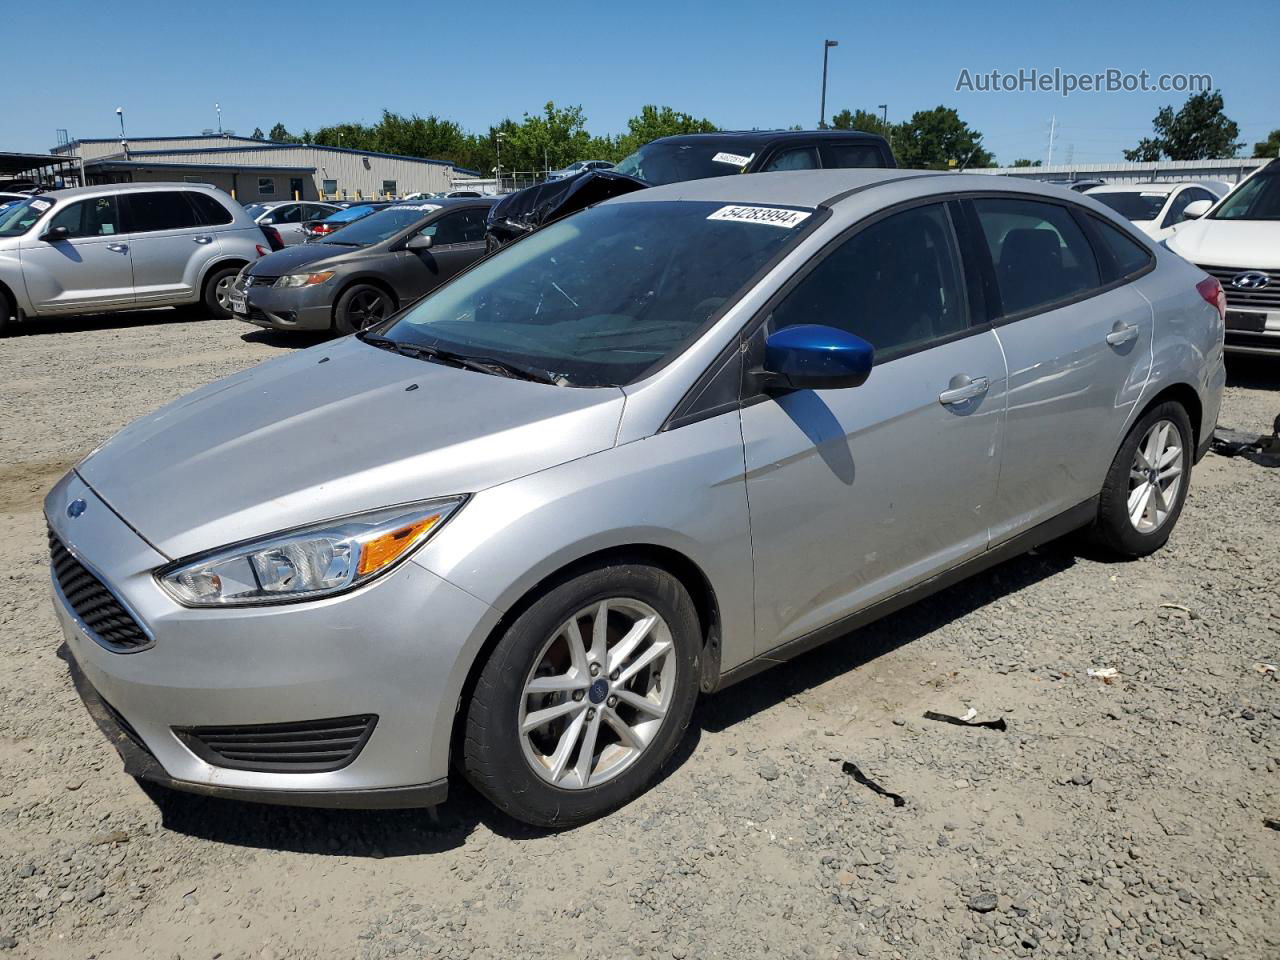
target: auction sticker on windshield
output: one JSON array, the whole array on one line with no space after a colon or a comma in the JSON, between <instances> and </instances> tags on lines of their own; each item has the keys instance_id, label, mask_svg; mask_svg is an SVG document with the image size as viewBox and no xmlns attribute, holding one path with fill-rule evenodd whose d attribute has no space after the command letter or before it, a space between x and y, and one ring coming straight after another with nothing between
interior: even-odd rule
<instances>
[{"instance_id":1,"label":"auction sticker on windshield","mask_svg":"<svg viewBox=\"0 0 1280 960\"><path fill-rule=\"evenodd\" d=\"M796 227L811 215L811 211L754 206L731 205L722 207L707 217L708 220L714 220L757 223L790 229Z\"/></svg>"},{"instance_id":2,"label":"auction sticker on windshield","mask_svg":"<svg viewBox=\"0 0 1280 960\"><path fill-rule=\"evenodd\" d=\"M743 156L727 152L719 152L713 156L712 161L722 163L729 164L740 167L746 166L750 162L754 155Z\"/></svg>"}]
</instances>

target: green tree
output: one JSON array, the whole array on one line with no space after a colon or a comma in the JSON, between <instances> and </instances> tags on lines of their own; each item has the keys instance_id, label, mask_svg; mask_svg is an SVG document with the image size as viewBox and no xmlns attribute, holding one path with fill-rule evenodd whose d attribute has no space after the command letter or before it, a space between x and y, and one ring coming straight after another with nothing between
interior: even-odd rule
<instances>
[{"instance_id":1,"label":"green tree","mask_svg":"<svg viewBox=\"0 0 1280 960\"><path fill-rule=\"evenodd\" d=\"M888 137L890 130L880 116L861 109L853 112L845 108L831 118L831 127L835 129L864 131Z\"/></svg>"},{"instance_id":2,"label":"green tree","mask_svg":"<svg viewBox=\"0 0 1280 960\"><path fill-rule=\"evenodd\" d=\"M265 135L260 127L255 127L251 135L252 139L259 140L265 140Z\"/></svg>"},{"instance_id":3,"label":"green tree","mask_svg":"<svg viewBox=\"0 0 1280 960\"><path fill-rule=\"evenodd\" d=\"M1275 158L1280 156L1280 129L1275 129L1270 132L1267 140L1255 143L1254 146L1253 157L1258 158Z\"/></svg>"},{"instance_id":4,"label":"green tree","mask_svg":"<svg viewBox=\"0 0 1280 960\"><path fill-rule=\"evenodd\" d=\"M1038 167L1042 165L1042 160L1037 160L1033 161L1025 158L1019 158L1013 162L1012 167L1016 168L1031 167Z\"/></svg>"},{"instance_id":5,"label":"green tree","mask_svg":"<svg viewBox=\"0 0 1280 960\"><path fill-rule=\"evenodd\" d=\"M892 144L899 165L906 168L926 169L969 168L990 167L994 160L993 155L982 147L982 134L971 128L961 120L956 110L941 105L931 110L917 111L909 120L892 127Z\"/></svg>"},{"instance_id":6,"label":"green tree","mask_svg":"<svg viewBox=\"0 0 1280 960\"><path fill-rule=\"evenodd\" d=\"M540 114L524 114L522 122L505 132L502 147L502 165L505 170L517 170L532 171L562 167L579 159L584 159L591 138L585 127L585 118L581 105L559 108L549 100Z\"/></svg>"},{"instance_id":7,"label":"green tree","mask_svg":"<svg viewBox=\"0 0 1280 960\"><path fill-rule=\"evenodd\" d=\"M1123 152L1127 161L1156 161L1163 156L1173 160L1194 160L1214 158L1234 157L1243 144L1236 141L1239 131L1238 125L1225 115L1223 98L1219 89L1191 95L1176 114L1171 106L1161 107L1153 121L1154 136L1142 139L1135 148Z\"/></svg>"},{"instance_id":8,"label":"green tree","mask_svg":"<svg viewBox=\"0 0 1280 960\"><path fill-rule=\"evenodd\" d=\"M644 105L639 114L628 119L627 123L628 131L614 142L614 155L605 159L620 159L653 140L669 136L695 133L716 132L719 128L707 118L697 118L687 113L677 111L669 106Z\"/></svg>"},{"instance_id":9,"label":"green tree","mask_svg":"<svg viewBox=\"0 0 1280 960\"><path fill-rule=\"evenodd\" d=\"M282 123L277 122L270 130L267 135L267 139L273 142L286 143L294 143L299 142L299 138L292 135Z\"/></svg>"}]
</instances>

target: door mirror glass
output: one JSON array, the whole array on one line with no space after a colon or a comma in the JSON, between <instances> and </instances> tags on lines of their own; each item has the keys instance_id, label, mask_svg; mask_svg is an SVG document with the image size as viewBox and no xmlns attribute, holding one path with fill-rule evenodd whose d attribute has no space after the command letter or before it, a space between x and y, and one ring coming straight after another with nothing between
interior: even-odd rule
<instances>
[{"instance_id":1,"label":"door mirror glass","mask_svg":"<svg viewBox=\"0 0 1280 960\"><path fill-rule=\"evenodd\" d=\"M70 235L68 227L60 225L52 227L39 238L43 241L50 242L64 241L68 239Z\"/></svg>"},{"instance_id":2,"label":"door mirror glass","mask_svg":"<svg viewBox=\"0 0 1280 960\"><path fill-rule=\"evenodd\" d=\"M1192 220L1201 218L1206 214L1212 205L1212 201L1208 200L1197 200L1187 204L1182 213L1182 220Z\"/></svg>"},{"instance_id":3,"label":"door mirror glass","mask_svg":"<svg viewBox=\"0 0 1280 960\"><path fill-rule=\"evenodd\" d=\"M265 217L259 221L258 221L260 225L272 225L275 223L275 219L271 217Z\"/></svg>"},{"instance_id":4,"label":"door mirror glass","mask_svg":"<svg viewBox=\"0 0 1280 960\"><path fill-rule=\"evenodd\" d=\"M866 380L871 371L874 359L874 347L869 342L849 332L825 325L802 324L785 327L766 339L763 371L766 389L835 389L859 386Z\"/></svg>"},{"instance_id":5,"label":"door mirror glass","mask_svg":"<svg viewBox=\"0 0 1280 960\"><path fill-rule=\"evenodd\" d=\"M411 251L419 251L428 249L432 246L433 240L431 236L421 234L417 234L408 239L405 245L405 249Z\"/></svg>"}]
</instances>

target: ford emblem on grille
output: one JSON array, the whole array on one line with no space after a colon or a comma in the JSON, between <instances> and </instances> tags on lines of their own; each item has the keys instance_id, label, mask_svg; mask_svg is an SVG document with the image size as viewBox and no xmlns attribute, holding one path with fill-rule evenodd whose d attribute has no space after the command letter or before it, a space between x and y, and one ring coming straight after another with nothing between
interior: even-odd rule
<instances>
[{"instance_id":1,"label":"ford emblem on grille","mask_svg":"<svg viewBox=\"0 0 1280 960\"><path fill-rule=\"evenodd\" d=\"M1260 289L1268 286L1270 279L1268 275L1264 273L1253 271L1240 273L1231 280L1231 286L1242 289Z\"/></svg>"},{"instance_id":2,"label":"ford emblem on grille","mask_svg":"<svg viewBox=\"0 0 1280 960\"><path fill-rule=\"evenodd\" d=\"M67 515L71 518L77 518L81 516L87 508L86 500L77 498L69 503L67 507Z\"/></svg>"}]
</instances>

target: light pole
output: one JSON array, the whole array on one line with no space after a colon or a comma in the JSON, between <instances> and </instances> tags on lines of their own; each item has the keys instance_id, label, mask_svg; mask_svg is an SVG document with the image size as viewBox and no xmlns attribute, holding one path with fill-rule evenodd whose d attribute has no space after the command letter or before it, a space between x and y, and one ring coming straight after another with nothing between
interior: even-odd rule
<instances>
[{"instance_id":1,"label":"light pole","mask_svg":"<svg viewBox=\"0 0 1280 960\"><path fill-rule=\"evenodd\" d=\"M890 147L892 147L890 133L887 121L887 104L882 104L877 106L882 110L882 132L886 139L886 141L890 141Z\"/></svg>"},{"instance_id":2,"label":"light pole","mask_svg":"<svg viewBox=\"0 0 1280 960\"><path fill-rule=\"evenodd\" d=\"M496 134L497 167L496 168L497 189L500 194L502 188L501 179L501 145L505 137L504 133L500 131Z\"/></svg>"},{"instance_id":3,"label":"light pole","mask_svg":"<svg viewBox=\"0 0 1280 960\"><path fill-rule=\"evenodd\" d=\"M820 114L819 129L826 129L825 112L825 102L827 82L828 61L829 49L838 46L838 41L828 39L824 41L824 49L821 98L820 107Z\"/></svg>"},{"instance_id":4,"label":"light pole","mask_svg":"<svg viewBox=\"0 0 1280 960\"><path fill-rule=\"evenodd\" d=\"M222 134L221 111L219 103L215 103L215 109L217 113L217 122L218 132L220 136Z\"/></svg>"},{"instance_id":5,"label":"light pole","mask_svg":"<svg viewBox=\"0 0 1280 960\"><path fill-rule=\"evenodd\" d=\"M128 147L126 137L123 117L124 111L123 107L117 107L115 111L119 121L121 133L121 144L122 150L127 160L128 156Z\"/></svg>"}]
</instances>

